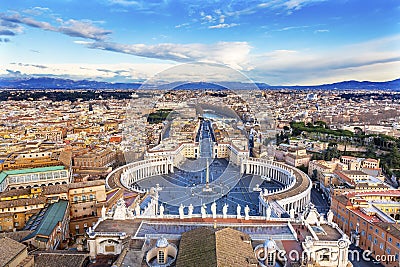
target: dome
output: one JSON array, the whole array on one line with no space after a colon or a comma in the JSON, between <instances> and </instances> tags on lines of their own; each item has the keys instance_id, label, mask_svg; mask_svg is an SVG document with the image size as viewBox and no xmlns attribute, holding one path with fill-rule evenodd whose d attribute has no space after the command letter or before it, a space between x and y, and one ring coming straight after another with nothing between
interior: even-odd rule
<instances>
[{"instance_id":1,"label":"dome","mask_svg":"<svg viewBox=\"0 0 400 267\"><path fill-rule=\"evenodd\" d=\"M162 237L161 237L157 240L156 245L156 247L159 248L164 248L168 246L169 244L166 238Z\"/></svg>"},{"instance_id":2,"label":"dome","mask_svg":"<svg viewBox=\"0 0 400 267\"><path fill-rule=\"evenodd\" d=\"M275 241L270 238L271 239L266 240L264 243L263 247L268 250L276 250L277 248Z\"/></svg>"}]
</instances>

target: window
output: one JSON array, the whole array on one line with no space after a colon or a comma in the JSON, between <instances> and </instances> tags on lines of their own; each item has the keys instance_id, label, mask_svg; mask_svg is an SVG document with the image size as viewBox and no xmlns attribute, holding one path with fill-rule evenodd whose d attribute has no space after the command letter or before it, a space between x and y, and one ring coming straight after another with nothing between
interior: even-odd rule
<instances>
[{"instance_id":1,"label":"window","mask_svg":"<svg viewBox=\"0 0 400 267\"><path fill-rule=\"evenodd\" d=\"M380 243L380 249L383 249L384 248L384 244L382 243Z\"/></svg>"},{"instance_id":2,"label":"window","mask_svg":"<svg viewBox=\"0 0 400 267\"><path fill-rule=\"evenodd\" d=\"M364 236L365 236L365 230L362 230L361 235Z\"/></svg>"},{"instance_id":3,"label":"window","mask_svg":"<svg viewBox=\"0 0 400 267\"><path fill-rule=\"evenodd\" d=\"M391 253L391 249L389 248L386 249L386 250L389 255Z\"/></svg>"},{"instance_id":4,"label":"window","mask_svg":"<svg viewBox=\"0 0 400 267\"><path fill-rule=\"evenodd\" d=\"M377 238L374 238L374 244L377 244Z\"/></svg>"},{"instance_id":5,"label":"window","mask_svg":"<svg viewBox=\"0 0 400 267\"><path fill-rule=\"evenodd\" d=\"M161 264L165 263L165 258L164 251L160 250L158 253L158 263L162 263Z\"/></svg>"},{"instance_id":6,"label":"window","mask_svg":"<svg viewBox=\"0 0 400 267\"><path fill-rule=\"evenodd\" d=\"M379 230L377 229L375 229L375 233L379 233Z\"/></svg>"},{"instance_id":7,"label":"window","mask_svg":"<svg viewBox=\"0 0 400 267\"><path fill-rule=\"evenodd\" d=\"M105 251L108 252L115 252L115 250L114 246L105 246Z\"/></svg>"},{"instance_id":8,"label":"window","mask_svg":"<svg viewBox=\"0 0 400 267\"><path fill-rule=\"evenodd\" d=\"M392 243L392 238L390 236L388 239L389 244L390 243Z\"/></svg>"},{"instance_id":9,"label":"window","mask_svg":"<svg viewBox=\"0 0 400 267\"><path fill-rule=\"evenodd\" d=\"M368 240L370 240L371 242L372 238L371 234L370 233L368 236Z\"/></svg>"},{"instance_id":10,"label":"window","mask_svg":"<svg viewBox=\"0 0 400 267\"><path fill-rule=\"evenodd\" d=\"M383 238L385 237L385 233L383 231L381 235L382 235L382 239Z\"/></svg>"}]
</instances>

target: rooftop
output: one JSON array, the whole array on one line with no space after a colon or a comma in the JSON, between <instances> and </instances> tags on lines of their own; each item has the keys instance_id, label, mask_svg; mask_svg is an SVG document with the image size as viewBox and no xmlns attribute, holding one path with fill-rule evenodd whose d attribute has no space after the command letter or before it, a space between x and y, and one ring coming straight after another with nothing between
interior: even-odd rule
<instances>
[{"instance_id":1,"label":"rooftop","mask_svg":"<svg viewBox=\"0 0 400 267\"><path fill-rule=\"evenodd\" d=\"M9 263L19 254L25 249L26 249L26 246L10 238L6 237L0 237L0 244L2 244L0 247L0 256L1 254L0 261L0 266L8 266Z\"/></svg>"},{"instance_id":2,"label":"rooftop","mask_svg":"<svg viewBox=\"0 0 400 267\"><path fill-rule=\"evenodd\" d=\"M255 258L249 236L241 232L230 228L218 229L214 229L210 227L201 227L194 230L183 233L181 238L179 247L180 251L177 259L176 266L179 267L202 266L206 267L213 266L221 266L240 267L251 266L251 264L256 264L259 262ZM231 245L235 243L235 247Z\"/></svg>"},{"instance_id":3,"label":"rooftop","mask_svg":"<svg viewBox=\"0 0 400 267\"><path fill-rule=\"evenodd\" d=\"M50 235L59 222L63 220L65 214L68 207L68 201L64 200L59 200L59 201L50 205L42 216L37 216L34 220L30 225L29 230L35 231L24 239L29 239L37 235L48 236Z\"/></svg>"},{"instance_id":4,"label":"rooftop","mask_svg":"<svg viewBox=\"0 0 400 267\"><path fill-rule=\"evenodd\" d=\"M84 253L59 251L61 252L59 253L55 252L40 252L35 254L35 267L46 267L73 266L77 266L75 267L83 266L84 262L88 257L88 254Z\"/></svg>"},{"instance_id":5,"label":"rooftop","mask_svg":"<svg viewBox=\"0 0 400 267\"><path fill-rule=\"evenodd\" d=\"M0 175L0 183L2 183L7 176L10 175L16 175L32 173L45 172L60 170L62 170L66 168L63 166L50 166L48 167L30 168L14 170L6 170L1 172Z\"/></svg>"}]
</instances>

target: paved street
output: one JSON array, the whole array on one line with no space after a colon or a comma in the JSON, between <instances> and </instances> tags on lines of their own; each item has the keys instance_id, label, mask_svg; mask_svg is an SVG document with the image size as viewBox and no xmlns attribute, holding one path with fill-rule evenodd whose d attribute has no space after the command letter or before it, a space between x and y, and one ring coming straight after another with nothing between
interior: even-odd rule
<instances>
[{"instance_id":1,"label":"paved street","mask_svg":"<svg viewBox=\"0 0 400 267\"><path fill-rule=\"evenodd\" d=\"M363 251L359 248L355 247L352 243L352 245L350 245L349 251L354 251L354 252L358 251L359 255L359 259L358 260L356 256L354 257L352 257L352 253L349 253L349 259L352 263L354 267L369 267L376 266L380 267L384 265L376 263L375 263L371 261L367 261L363 259L362 255ZM357 255L355 252L354 255Z\"/></svg>"},{"instance_id":2,"label":"paved street","mask_svg":"<svg viewBox=\"0 0 400 267\"><path fill-rule=\"evenodd\" d=\"M321 213L326 214L329 210L330 209L330 205L329 205L326 197L322 195L322 191L319 191L313 187L311 193L311 202L314 204L320 214Z\"/></svg>"}]
</instances>

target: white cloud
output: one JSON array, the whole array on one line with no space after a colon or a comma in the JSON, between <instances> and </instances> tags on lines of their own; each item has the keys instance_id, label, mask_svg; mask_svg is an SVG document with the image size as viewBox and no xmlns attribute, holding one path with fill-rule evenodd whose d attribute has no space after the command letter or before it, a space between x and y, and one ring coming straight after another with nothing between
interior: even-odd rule
<instances>
[{"instance_id":1,"label":"white cloud","mask_svg":"<svg viewBox=\"0 0 400 267\"><path fill-rule=\"evenodd\" d=\"M207 28L214 29L229 28L234 27L239 25L240 24L232 23L228 24L224 23L222 24L212 25Z\"/></svg>"},{"instance_id":2,"label":"white cloud","mask_svg":"<svg viewBox=\"0 0 400 267\"><path fill-rule=\"evenodd\" d=\"M174 66L174 64L163 63L141 64L123 64L125 63L117 64L43 64L41 65L33 64L11 63L0 66L0 74L5 75L11 72L18 73L21 75L42 76L50 76L63 78L82 79L91 79L111 81L134 81L147 79L152 77L157 73L165 70Z\"/></svg>"},{"instance_id":3,"label":"white cloud","mask_svg":"<svg viewBox=\"0 0 400 267\"><path fill-rule=\"evenodd\" d=\"M112 4L120 5L125 6L140 6L140 3L138 1L132 0L109 0L109 3Z\"/></svg>"},{"instance_id":4,"label":"white cloud","mask_svg":"<svg viewBox=\"0 0 400 267\"><path fill-rule=\"evenodd\" d=\"M399 78L398 71L388 71L389 66L400 66L400 48L398 44L400 41L400 35L397 35L357 44L341 47L335 50L323 51L301 51L279 50L273 51L260 55L253 55L250 61L251 65L255 67L251 74L258 80L263 80L275 84L317 84L325 79L325 82L340 81L344 79L376 80L381 81ZM375 74L371 75L374 68Z\"/></svg>"},{"instance_id":5,"label":"white cloud","mask_svg":"<svg viewBox=\"0 0 400 267\"><path fill-rule=\"evenodd\" d=\"M156 45L134 44L121 44L109 42L93 42L84 45L90 48L111 51L145 57L166 60L171 60L179 62L210 62L224 64L228 65L237 69L245 69L249 67L247 60L251 47L247 42L220 42L213 44L200 44L196 43L190 44L184 44L162 43Z\"/></svg>"},{"instance_id":6,"label":"white cloud","mask_svg":"<svg viewBox=\"0 0 400 267\"><path fill-rule=\"evenodd\" d=\"M107 36L112 33L112 32L93 25L93 23L89 21L80 21L71 19L63 23L63 26L60 27L57 31L73 37L78 37L96 40L102 40L106 39Z\"/></svg>"},{"instance_id":7,"label":"white cloud","mask_svg":"<svg viewBox=\"0 0 400 267\"><path fill-rule=\"evenodd\" d=\"M104 40L108 35L112 33L111 31L95 26L92 21L88 20L75 20L71 19L67 21L63 21L60 17L56 21L62 25L60 26L53 25L48 22L44 21L39 21L33 18L28 17L24 17L17 13L9 15L0 12L0 20L2 27L15 28L15 25L24 25L50 31L62 33L74 37L78 37L95 40Z\"/></svg>"},{"instance_id":8,"label":"white cloud","mask_svg":"<svg viewBox=\"0 0 400 267\"><path fill-rule=\"evenodd\" d=\"M175 26L175 28L179 28L186 27L190 25L190 23L181 23L183 24L179 24Z\"/></svg>"},{"instance_id":9,"label":"white cloud","mask_svg":"<svg viewBox=\"0 0 400 267\"><path fill-rule=\"evenodd\" d=\"M303 29L311 27L308 25L302 25L304 26L290 26L282 28L275 30L276 31L288 31L290 30Z\"/></svg>"},{"instance_id":10,"label":"white cloud","mask_svg":"<svg viewBox=\"0 0 400 267\"><path fill-rule=\"evenodd\" d=\"M317 29L319 30L315 30L314 33L326 33L331 32L327 29Z\"/></svg>"}]
</instances>

